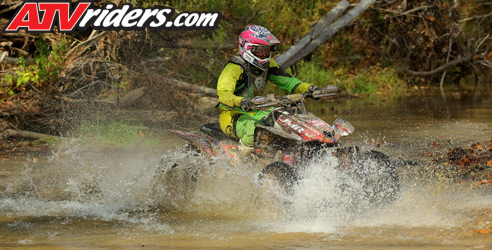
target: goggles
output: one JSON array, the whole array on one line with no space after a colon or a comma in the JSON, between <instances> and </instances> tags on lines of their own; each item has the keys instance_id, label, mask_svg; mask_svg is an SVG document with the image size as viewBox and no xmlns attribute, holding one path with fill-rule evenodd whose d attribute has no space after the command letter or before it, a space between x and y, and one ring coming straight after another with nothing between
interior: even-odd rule
<instances>
[{"instance_id":1,"label":"goggles","mask_svg":"<svg viewBox=\"0 0 492 250\"><path fill-rule=\"evenodd\" d=\"M275 45L271 46L271 45L264 46L258 45L256 45L252 47L251 52L256 56L261 59L265 59L269 57L270 57L270 55L271 51L275 51Z\"/></svg>"}]
</instances>

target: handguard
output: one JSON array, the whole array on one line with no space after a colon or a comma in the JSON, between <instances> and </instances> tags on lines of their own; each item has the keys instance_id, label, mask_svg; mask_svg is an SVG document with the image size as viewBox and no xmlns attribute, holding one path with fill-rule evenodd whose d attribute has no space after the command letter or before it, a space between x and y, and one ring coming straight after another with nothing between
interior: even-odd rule
<instances>
[{"instance_id":1,"label":"handguard","mask_svg":"<svg viewBox=\"0 0 492 250\"><path fill-rule=\"evenodd\" d=\"M333 96L337 94L337 92L338 88L336 86L330 85L315 91L313 91L311 97L313 98L317 98Z\"/></svg>"},{"instance_id":2,"label":"handguard","mask_svg":"<svg viewBox=\"0 0 492 250\"><path fill-rule=\"evenodd\" d=\"M270 107L277 105L278 101L274 96L275 95L271 94L269 95L256 97L252 99L253 107L255 109L259 109L263 108Z\"/></svg>"}]
</instances>

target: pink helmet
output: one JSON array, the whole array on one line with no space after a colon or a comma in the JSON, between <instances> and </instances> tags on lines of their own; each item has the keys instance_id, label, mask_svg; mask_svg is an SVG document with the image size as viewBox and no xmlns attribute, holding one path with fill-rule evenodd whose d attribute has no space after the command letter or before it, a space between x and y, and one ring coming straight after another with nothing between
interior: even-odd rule
<instances>
[{"instance_id":1,"label":"pink helmet","mask_svg":"<svg viewBox=\"0 0 492 250\"><path fill-rule=\"evenodd\" d=\"M248 62L252 64L262 70L267 70L268 68L271 57L271 52L280 41L267 29L261 26L257 25L248 25L245 29L239 36L239 51L241 56Z\"/></svg>"}]
</instances>

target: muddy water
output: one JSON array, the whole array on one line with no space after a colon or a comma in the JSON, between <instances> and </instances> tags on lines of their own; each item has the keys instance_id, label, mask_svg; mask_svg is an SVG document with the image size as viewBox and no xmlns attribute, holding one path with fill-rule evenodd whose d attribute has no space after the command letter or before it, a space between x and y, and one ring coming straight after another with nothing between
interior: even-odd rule
<instances>
[{"instance_id":1,"label":"muddy water","mask_svg":"<svg viewBox=\"0 0 492 250\"><path fill-rule=\"evenodd\" d=\"M409 96L391 97L385 96L345 101L341 103L310 103L317 114L329 121L341 116L352 122L357 132L345 141L346 145L358 145L366 149L375 148L388 154L394 159L399 158L420 161L420 166L401 167L402 192L394 203L380 207L369 206L340 190L340 185L348 186L351 192L359 192L361 187L335 168L336 159L327 157L306 167L305 177L295 186L292 194L287 195L270 181L258 178L255 166L236 165L224 162L208 163L201 157L180 151L181 141L171 135L163 135L158 148L144 150L132 149L118 151L85 145L76 140L65 142L58 151L47 157L0 161L0 248L33 249L92 249L96 248L123 249L149 248L154 249L435 249L492 249L492 234L479 233L492 228L492 187L485 185L479 186L474 183L460 183L431 172L431 159L421 156L430 150L445 150L456 145L465 146L475 142L487 143L492 137L492 100L490 92L484 91L460 95L450 92L443 98L439 92L424 90ZM188 168L176 168L170 178L164 178L156 167L161 157L179 162Z\"/></svg>"}]
</instances>

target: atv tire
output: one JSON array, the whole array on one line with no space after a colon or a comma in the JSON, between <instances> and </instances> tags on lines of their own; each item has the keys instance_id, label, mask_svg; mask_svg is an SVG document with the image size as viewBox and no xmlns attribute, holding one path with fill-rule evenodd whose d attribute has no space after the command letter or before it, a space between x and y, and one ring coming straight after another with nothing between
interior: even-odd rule
<instances>
[{"instance_id":1,"label":"atv tire","mask_svg":"<svg viewBox=\"0 0 492 250\"><path fill-rule=\"evenodd\" d=\"M360 183L362 183L365 198L368 199L369 203L373 205L384 205L393 202L398 197L401 188L400 181L396 165L392 163L388 156L381 152L372 150L366 152L360 153L356 163L356 177Z\"/></svg>"},{"instance_id":2,"label":"atv tire","mask_svg":"<svg viewBox=\"0 0 492 250\"><path fill-rule=\"evenodd\" d=\"M180 155L177 157L173 155L164 155L161 159L155 171L153 178L152 192L155 205L162 211L175 211L185 206L194 196L200 171L200 166L188 160L188 155Z\"/></svg>"},{"instance_id":3,"label":"atv tire","mask_svg":"<svg viewBox=\"0 0 492 250\"><path fill-rule=\"evenodd\" d=\"M276 179L277 183L281 186L287 191L289 191L296 182L297 182L298 178L297 174L294 168L284 163L278 162L273 162L275 163L270 164L263 168L262 172L260 176L262 179L266 176L272 176Z\"/></svg>"}]
</instances>

